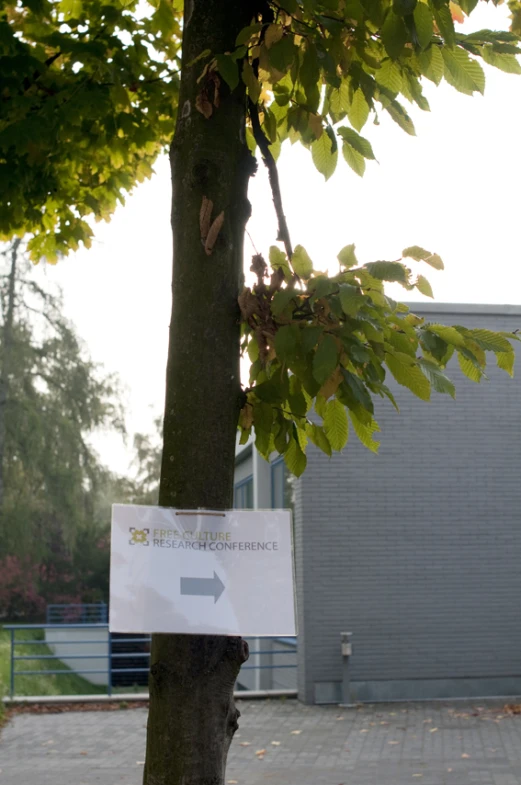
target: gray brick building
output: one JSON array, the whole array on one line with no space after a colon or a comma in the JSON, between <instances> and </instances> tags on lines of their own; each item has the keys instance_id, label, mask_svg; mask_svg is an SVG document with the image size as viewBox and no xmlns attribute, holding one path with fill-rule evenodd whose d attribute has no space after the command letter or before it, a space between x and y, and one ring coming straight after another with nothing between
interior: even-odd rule
<instances>
[{"instance_id":1,"label":"gray brick building","mask_svg":"<svg viewBox=\"0 0 521 785\"><path fill-rule=\"evenodd\" d=\"M437 395L427 404L394 384L401 413L382 402L375 415L382 429L379 455L374 455L360 445L352 432L344 453L329 459L313 447L308 448L308 469L299 481L288 480L279 461L269 465L247 445L238 455L236 506L248 495L252 506L259 508L286 506L291 498L294 514L298 615L298 696L307 703L340 702L343 670L339 634L347 629L353 633L353 654L350 660L352 697L363 701L521 694L521 372L512 380L496 367L490 354L489 381L477 385L464 378L456 364L449 371L456 384L457 398ZM410 307L430 321L510 331L521 328L521 306L424 305Z\"/></svg>"}]
</instances>

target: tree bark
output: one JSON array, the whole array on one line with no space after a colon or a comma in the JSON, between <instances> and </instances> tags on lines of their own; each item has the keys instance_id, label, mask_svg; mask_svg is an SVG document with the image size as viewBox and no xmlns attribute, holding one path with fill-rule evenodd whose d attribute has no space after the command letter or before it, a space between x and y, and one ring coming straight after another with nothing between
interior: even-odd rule
<instances>
[{"instance_id":1,"label":"tree bark","mask_svg":"<svg viewBox=\"0 0 521 785\"><path fill-rule=\"evenodd\" d=\"M248 181L256 165L245 144L246 97L242 83L232 93L215 72L197 81L208 58L192 63L205 49L215 54L234 50L237 33L251 22L256 10L251 0L185 0L182 71L177 126L170 153L173 191L172 222L174 245L173 298L166 386L163 453L159 505L190 510L200 508L219 510L232 507L235 446L241 395L239 368L239 312L237 300L242 279L244 227L251 211L247 198ZM248 658L247 644L241 638L216 636L154 635L151 655L150 700L144 785L223 785L226 759L239 714L233 703L233 689L241 664ZM200 212L204 199L213 202L210 224L223 212L223 222L214 243L200 224ZM197 109L203 107L210 118Z\"/></svg>"},{"instance_id":2,"label":"tree bark","mask_svg":"<svg viewBox=\"0 0 521 785\"><path fill-rule=\"evenodd\" d=\"M0 521L3 513L4 495L4 465L6 430L6 413L9 395L9 378L11 363L11 355L13 343L13 328L14 320L16 275L19 247L22 239L17 238L12 241L10 250L11 262L7 282L7 294L5 306L5 317L2 332L2 342L0 360Z\"/></svg>"}]
</instances>

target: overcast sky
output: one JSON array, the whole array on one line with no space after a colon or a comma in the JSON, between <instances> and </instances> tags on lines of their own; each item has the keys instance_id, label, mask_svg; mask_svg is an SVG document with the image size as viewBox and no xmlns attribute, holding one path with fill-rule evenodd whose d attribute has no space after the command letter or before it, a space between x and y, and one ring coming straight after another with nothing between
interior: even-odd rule
<instances>
[{"instance_id":1,"label":"overcast sky","mask_svg":"<svg viewBox=\"0 0 521 785\"><path fill-rule=\"evenodd\" d=\"M368 124L361 133L371 140L378 162L369 162L363 180L352 173L342 159L327 184L314 168L308 151L285 142L279 162L284 205L294 245L303 244L319 269L336 269L335 255L347 243L355 242L360 262L400 258L402 248L415 243L440 254L447 266L443 273L425 269L438 302L521 303L520 198L521 78L486 67L487 83L484 97L462 95L444 83L437 89L427 81L425 93L431 105L430 114L410 108L418 136L410 137L382 113L380 126ZM170 304L171 240L169 223L170 191L168 160L160 159L152 180L140 186L108 224L97 224L94 247L34 273L56 280L64 289L66 310L89 347L92 357L110 371L118 371L124 386L129 431L151 431L153 417L162 412ZM261 163L250 190L253 213L248 229L258 250L265 253L276 238L276 222L264 167ZM463 30L508 27L507 9L483 5ZM123 473L128 467L131 443L126 448L110 437L96 441L104 460ZM246 263L254 249L246 239Z\"/></svg>"}]
</instances>

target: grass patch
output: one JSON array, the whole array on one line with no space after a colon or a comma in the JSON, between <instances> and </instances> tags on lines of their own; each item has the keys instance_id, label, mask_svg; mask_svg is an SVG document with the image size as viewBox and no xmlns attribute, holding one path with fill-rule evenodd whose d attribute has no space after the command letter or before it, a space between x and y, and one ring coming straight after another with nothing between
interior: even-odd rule
<instances>
[{"instance_id":1,"label":"grass patch","mask_svg":"<svg viewBox=\"0 0 521 785\"><path fill-rule=\"evenodd\" d=\"M38 655L49 655L54 654L43 641L43 630L20 630L15 633L17 641L37 640L39 643L17 645L14 650L17 656L31 656L31 659L15 662L15 670L33 670L39 672L35 675L21 675L15 677L15 696L26 696L79 695L102 694L106 691L105 687L92 684L80 676L75 674L58 659L43 660L38 659ZM10 652L11 646L10 631L0 628L0 697L10 694ZM53 670L60 670L59 674L47 673ZM3 707L0 705L0 718Z\"/></svg>"}]
</instances>

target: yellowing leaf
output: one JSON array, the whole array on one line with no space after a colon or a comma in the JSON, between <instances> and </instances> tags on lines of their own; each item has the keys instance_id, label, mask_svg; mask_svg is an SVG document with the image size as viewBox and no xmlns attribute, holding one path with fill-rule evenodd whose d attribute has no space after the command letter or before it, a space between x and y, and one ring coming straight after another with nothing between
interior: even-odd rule
<instances>
[{"instance_id":1,"label":"yellowing leaf","mask_svg":"<svg viewBox=\"0 0 521 785\"><path fill-rule=\"evenodd\" d=\"M389 369L396 380L399 384L406 387L414 394L421 399L426 401L430 400L431 386L428 380L416 363L415 360L408 355L398 352L392 354L386 353L385 361Z\"/></svg>"},{"instance_id":2,"label":"yellowing leaf","mask_svg":"<svg viewBox=\"0 0 521 785\"><path fill-rule=\"evenodd\" d=\"M291 264L295 272L300 278L307 279L310 277L313 271L313 263L304 247L300 244L295 247L291 261Z\"/></svg>"},{"instance_id":3,"label":"yellowing leaf","mask_svg":"<svg viewBox=\"0 0 521 785\"><path fill-rule=\"evenodd\" d=\"M450 0L449 4L449 8L451 13L452 19L456 22L463 24L465 20L465 16L461 7L451 0Z\"/></svg>"},{"instance_id":4,"label":"yellowing leaf","mask_svg":"<svg viewBox=\"0 0 521 785\"><path fill-rule=\"evenodd\" d=\"M365 124L368 118L370 109L363 92L359 87L355 92L350 106L348 110L348 117L351 124L357 131L361 130Z\"/></svg>"},{"instance_id":5,"label":"yellowing leaf","mask_svg":"<svg viewBox=\"0 0 521 785\"><path fill-rule=\"evenodd\" d=\"M348 422L345 408L341 402L334 398L326 404L324 418L324 430L333 450L341 451L348 439Z\"/></svg>"},{"instance_id":6,"label":"yellowing leaf","mask_svg":"<svg viewBox=\"0 0 521 785\"><path fill-rule=\"evenodd\" d=\"M283 36L284 32L284 27L279 24L270 24L266 29L264 37L264 42L265 46L269 49L275 43L281 40Z\"/></svg>"},{"instance_id":7,"label":"yellowing leaf","mask_svg":"<svg viewBox=\"0 0 521 785\"><path fill-rule=\"evenodd\" d=\"M347 142L344 142L342 148L344 158L352 170L358 175L362 177L365 172L366 165L364 157L356 150L351 147Z\"/></svg>"},{"instance_id":8,"label":"yellowing leaf","mask_svg":"<svg viewBox=\"0 0 521 785\"><path fill-rule=\"evenodd\" d=\"M319 172L328 180L334 172L336 168L338 157L338 149L333 150L333 144L329 134L324 132L311 144L311 151L313 163Z\"/></svg>"}]
</instances>

